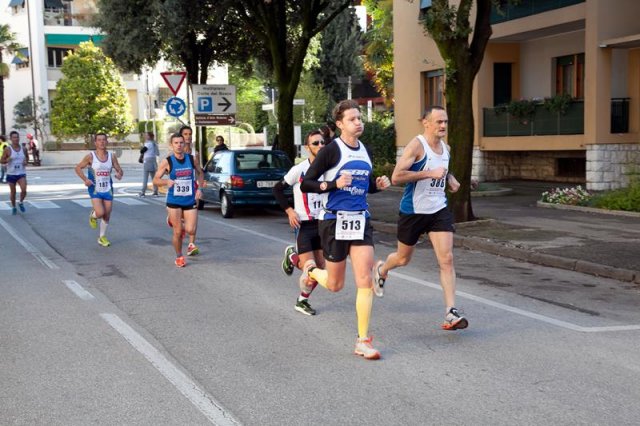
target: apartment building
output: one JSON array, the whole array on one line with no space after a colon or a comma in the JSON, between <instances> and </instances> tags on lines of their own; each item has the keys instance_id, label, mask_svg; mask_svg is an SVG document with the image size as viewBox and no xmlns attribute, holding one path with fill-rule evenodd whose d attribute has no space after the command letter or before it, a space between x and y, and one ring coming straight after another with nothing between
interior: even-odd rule
<instances>
[{"instance_id":1,"label":"apartment building","mask_svg":"<svg viewBox=\"0 0 640 426\"><path fill-rule=\"evenodd\" d=\"M473 175L481 180L524 179L584 183L592 190L614 189L628 185L631 175L640 173L640 22L637 18L640 11L638 0L522 0L518 5L510 5L504 0L501 14L494 10L491 18L493 33L486 50L483 64L476 78L473 93L475 127ZM446 104L446 85L443 61L434 42L424 34L420 16L431 7L431 0L395 0L394 5L395 109L399 152L421 129L418 119L426 106ZM558 100L563 93L571 96L560 111L545 107L544 98ZM530 101L519 105L531 108L526 115L516 116L509 113L508 105L516 106L513 101Z\"/></svg>"}]
</instances>

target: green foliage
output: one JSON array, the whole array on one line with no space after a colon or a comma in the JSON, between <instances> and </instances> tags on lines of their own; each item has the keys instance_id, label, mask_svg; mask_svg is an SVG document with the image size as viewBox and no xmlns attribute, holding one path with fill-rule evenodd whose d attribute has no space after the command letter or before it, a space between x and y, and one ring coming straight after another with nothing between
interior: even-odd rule
<instances>
[{"instance_id":1,"label":"green foliage","mask_svg":"<svg viewBox=\"0 0 640 426\"><path fill-rule=\"evenodd\" d=\"M507 104L497 106L494 110L496 114L500 114L505 112L509 114L513 117L520 120L524 123L530 120L534 117L535 113L536 105L540 105L540 102L535 100L521 99L519 100L514 100Z\"/></svg>"},{"instance_id":2,"label":"green foliage","mask_svg":"<svg viewBox=\"0 0 640 426\"><path fill-rule=\"evenodd\" d=\"M156 139L164 136L165 128L165 122L161 120L148 120L150 121L140 120L137 125L137 129L138 133L142 134L149 131L155 133Z\"/></svg>"},{"instance_id":3,"label":"green foliage","mask_svg":"<svg viewBox=\"0 0 640 426\"><path fill-rule=\"evenodd\" d=\"M294 123L311 123L323 121L326 112L330 104L328 95L320 84L313 84L310 74L304 73L295 96L296 99L305 99L305 105L299 106L294 106Z\"/></svg>"},{"instance_id":4,"label":"green foliage","mask_svg":"<svg viewBox=\"0 0 640 426\"><path fill-rule=\"evenodd\" d=\"M268 124L268 117L266 111L262 111L261 107L265 100L264 91L265 81L257 76L246 73L244 69L236 66L229 66L229 83L236 86L237 106L236 119L237 121L251 124L254 128L259 129Z\"/></svg>"},{"instance_id":5,"label":"green foliage","mask_svg":"<svg viewBox=\"0 0 640 426\"><path fill-rule=\"evenodd\" d=\"M315 83L321 84L325 92L329 94L331 103L335 103L346 98L347 89L346 85L338 82L338 78L351 76L357 78L361 78L363 66L361 57L362 45L361 35L354 9L348 7L336 17L319 36L321 40L320 47L318 54L319 66L313 70L313 78Z\"/></svg>"},{"instance_id":6,"label":"green foliage","mask_svg":"<svg viewBox=\"0 0 640 426\"><path fill-rule=\"evenodd\" d=\"M558 113L561 115L565 115L569 108L573 99L571 95L566 93L561 94L551 97L545 98L543 104L545 108L549 111L553 113Z\"/></svg>"},{"instance_id":7,"label":"green foliage","mask_svg":"<svg viewBox=\"0 0 640 426\"><path fill-rule=\"evenodd\" d=\"M593 199L591 205L594 207L612 210L616 210L640 212L640 181L634 180L628 187L596 195Z\"/></svg>"},{"instance_id":8,"label":"green foliage","mask_svg":"<svg viewBox=\"0 0 640 426\"><path fill-rule=\"evenodd\" d=\"M4 78L9 77L9 66L3 62L3 52L11 53L15 51L20 47L16 41L16 35L10 30L10 26L7 24L2 24L0 27L0 134L6 134L6 125L4 105L5 104L4 93Z\"/></svg>"},{"instance_id":9,"label":"green foliage","mask_svg":"<svg viewBox=\"0 0 640 426\"><path fill-rule=\"evenodd\" d=\"M91 42L84 42L79 45L78 49L67 56L64 61L61 69L63 76L58 82L56 95L51 113L51 121L53 133L60 138L86 136L102 132L115 135L124 135L132 131L133 127L130 114L131 109L126 88L118 71L110 58L106 57L99 48Z\"/></svg>"},{"instance_id":10,"label":"green foliage","mask_svg":"<svg viewBox=\"0 0 640 426\"><path fill-rule=\"evenodd\" d=\"M372 77L372 81L376 88L385 98L389 105L393 98L393 78L394 74L393 61L393 0L364 0L363 3L366 7L372 19L372 26L367 32L365 38L365 60L364 65L366 70Z\"/></svg>"},{"instance_id":11,"label":"green foliage","mask_svg":"<svg viewBox=\"0 0 640 426\"><path fill-rule=\"evenodd\" d=\"M49 114L46 109L45 100L39 96L35 106L35 117L34 114L34 107L31 94L17 103L14 107L14 127L19 129L34 128L34 132L42 134L45 140L46 136L44 132L49 122Z\"/></svg>"}]
</instances>

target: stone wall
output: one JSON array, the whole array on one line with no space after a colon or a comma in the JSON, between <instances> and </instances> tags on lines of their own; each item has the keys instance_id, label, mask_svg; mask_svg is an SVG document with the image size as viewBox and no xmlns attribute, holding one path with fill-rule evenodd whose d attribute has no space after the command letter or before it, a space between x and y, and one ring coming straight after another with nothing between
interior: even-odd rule
<instances>
[{"instance_id":1,"label":"stone wall","mask_svg":"<svg viewBox=\"0 0 640 426\"><path fill-rule=\"evenodd\" d=\"M482 181L496 181L510 179L518 179L576 183L582 183L586 180L584 176L559 176L556 159L561 158L584 158L584 153L579 151L481 151L474 147L472 177Z\"/></svg>"},{"instance_id":2,"label":"stone wall","mask_svg":"<svg viewBox=\"0 0 640 426\"><path fill-rule=\"evenodd\" d=\"M596 191L616 189L629 186L631 176L640 174L640 144L635 144L595 144L587 145L586 150L586 171L587 189Z\"/></svg>"}]
</instances>

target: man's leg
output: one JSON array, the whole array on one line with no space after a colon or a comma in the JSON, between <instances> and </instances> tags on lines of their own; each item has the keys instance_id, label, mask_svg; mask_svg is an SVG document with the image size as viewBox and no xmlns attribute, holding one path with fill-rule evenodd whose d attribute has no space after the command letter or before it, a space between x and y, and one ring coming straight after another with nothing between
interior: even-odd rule
<instances>
[{"instance_id":1,"label":"man's leg","mask_svg":"<svg viewBox=\"0 0 640 426\"><path fill-rule=\"evenodd\" d=\"M436 255L440 270L440 281L443 292L445 305L447 310L455 306L455 274L453 258L453 232L430 232L429 237Z\"/></svg>"}]
</instances>

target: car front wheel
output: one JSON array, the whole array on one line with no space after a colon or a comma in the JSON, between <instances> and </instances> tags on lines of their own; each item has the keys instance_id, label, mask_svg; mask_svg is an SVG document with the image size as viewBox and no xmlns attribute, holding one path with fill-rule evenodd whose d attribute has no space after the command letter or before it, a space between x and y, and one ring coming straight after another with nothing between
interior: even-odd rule
<instances>
[{"instance_id":1,"label":"car front wheel","mask_svg":"<svg viewBox=\"0 0 640 426\"><path fill-rule=\"evenodd\" d=\"M234 212L234 208L232 203L229 197L226 193L223 193L221 199L221 213L224 218L230 218L232 217Z\"/></svg>"}]
</instances>

